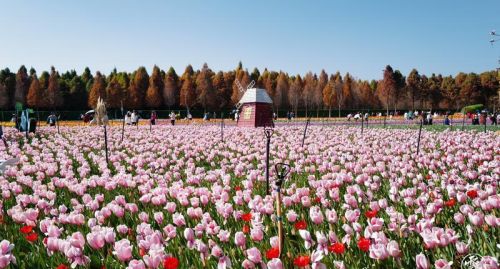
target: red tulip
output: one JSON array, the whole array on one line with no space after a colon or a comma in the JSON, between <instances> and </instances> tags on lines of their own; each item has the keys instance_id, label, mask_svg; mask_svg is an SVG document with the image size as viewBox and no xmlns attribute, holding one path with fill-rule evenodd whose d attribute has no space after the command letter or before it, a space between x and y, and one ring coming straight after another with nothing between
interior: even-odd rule
<instances>
[{"instance_id":1,"label":"red tulip","mask_svg":"<svg viewBox=\"0 0 500 269\"><path fill-rule=\"evenodd\" d=\"M163 263L164 269L177 269L179 264L179 260L177 258L173 257L166 257Z\"/></svg>"},{"instance_id":2,"label":"red tulip","mask_svg":"<svg viewBox=\"0 0 500 269\"><path fill-rule=\"evenodd\" d=\"M306 255L304 256L298 256L298 257L294 259L294 265L298 266L299 267L305 267L309 265L310 261L310 257Z\"/></svg>"},{"instance_id":3,"label":"red tulip","mask_svg":"<svg viewBox=\"0 0 500 269\"><path fill-rule=\"evenodd\" d=\"M307 227L307 224L305 220L299 220L301 221L297 221L294 225L295 229L299 230L304 229L308 228Z\"/></svg>"},{"instance_id":4,"label":"red tulip","mask_svg":"<svg viewBox=\"0 0 500 269\"><path fill-rule=\"evenodd\" d=\"M32 226L24 226L20 228L20 232L24 234L28 234L32 232L33 228Z\"/></svg>"},{"instance_id":5,"label":"red tulip","mask_svg":"<svg viewBox=\"0 0 500 269\"><path fill-rule=\"evenodd\" d=\"M148 253L142 248L140 248L139 251L139 255L142 257Z\"/></svg>"},{"instance_id":6,"label":"red tulip","mask_svg":"<svg viewBox=\"0 0 500 269\"><path fill-rule=\"evenodd\" d=\"M368 252L369 250L370 244L370 240L365 238L361 237L358 242L357 244L359 249L365 252Z\"/></svg>"},{"instance_id":7,"label":"red tulip","mask_svg":"<svg viewBox=\"0 0 500 269\"><path fill-rule=\"evenodd\" d=\"M451 199L445 202L445 205L448 207L452 207L456 204L456 200L453 198L451 198Z\"/></svg>"},{"instance_id":8,"label":"red tulip","mask_svg":"<svg viewBox=\"0 0 500 269\"><path fill-rule=\"evenodd\" d=\"M279 258L279 248L273 248L269 249L266 253L267 260L268 259L270 260L274 258Z\"/></svg>"},{"instance_id":9,"label":"red tulip","mask_svg":"<svg viewBox=\"0 0 500 269\"><path fill-rule=\"evenodd\" d=\"M373 210L365 212L365 216L368 218L372 218L376 216L377 214L377 210Z\"/></svg>"},{"instance_id":10,"label":"red tulip","mask_svg":"<svg viewBox=\"0 0 500 269\"><path fill-rule=\"evenodd\" d=\"M57 268L56 266L56 269L69 269L69 267L64 264L60 264Z\"/></svg>"},{"instance_id":11,"label":"red tulip","mask_svg":"<svg viewBox=\"0 0 500 269\"><path fill-rule=\"evenodd\" d=\"M240 186L236 186L234 189L236 190L234 191L240 191L241 189L241 187Z\"/></svg>"},{"instance_id":12,"label":"red tulip","mask_svg":"<svg viewBox=\"0 0 500 269\"><path fill-rule=\"evenodd\" d=\"M344 244L338 242L329 246L328 249L329 251L334 253L336 254L340 254L344 253L345 249Z\"/></svg>"},{"instance_id":13,"label":"red tulip","mask_svg":"<svg viewBox=\"0 0 500 269\"><path fill-rule=\"evenodd\" d=\"M242 220L246 222L250 222L252 218L252 214L251 213L247 213L245 214L244 214L241 216Z\"/></svg>"},{"instance_id":14,"label":"red tulip","mask_svg":"<svg viewBox=\"0 0 500 269\"><path fill-rule=\"evenodd\" d=\"M28 241L33 242L34 242L38 239L38 235L35 233L31 233L25 236L25 237Z\"/></svg>"},{"instance_id":15,"label":"red tulip","mask_svg":"<svg viewBox=\"0 0 500 269\"><path fill-rule=\"evenodd\" d=\"M246 234L250 232L250 227L248 225L244 225L242 229L242 232Z\"/></svg>"},{"instance_id":16,"label":"red tulip","mask_svg":"<svg viewBox=\"0 0 500 269\"><path fill-rule=\"evenodd\" d=\"M477 197L478 195L477 191L475 190L468 190L470 191L466 191L468 192L466 193L469 198L473 199Z\"/></svg>"}]
</instances>

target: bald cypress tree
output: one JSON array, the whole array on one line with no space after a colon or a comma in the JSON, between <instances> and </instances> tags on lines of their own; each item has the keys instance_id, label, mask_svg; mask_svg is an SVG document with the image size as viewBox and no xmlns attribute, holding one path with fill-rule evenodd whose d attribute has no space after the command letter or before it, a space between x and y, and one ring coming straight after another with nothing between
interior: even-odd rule
<instances>
[{"instance_id":1,"label":"bald cypress tree","mask_svg":"<svg viewBox=\"0 0 500 269\"><path fill-rule=\"evenodd\" d=\"M299 74L294 80L290 88L289 94L288 97L290 105L295 112L296 116L297 115L298 109L299 104L300 104L303 87L303 83L302 79Z\"/></svg>"},{"instance_id":2,"label":"bald cypress tree","mask_svg":"<svg viewBox=\"0 0 500 269\"><path fill-rule=\"evenodd\" d=\"M319 77L316 87L314 90L313 99L313 103L316 108L317 114L317 118L319 114L319 108L320 110L323 105L323 91L326 86L328 82L328 76L324 69L322 70Z\"/></svg>"},{"instance_id":3,"label":"bald cypress tree","mask_svg":"<svg viewBox=\"0 0 500 269\"><path fill-rule=\"evenodd\" d=\"M16 79L15 98L15 102L19 102L23 104L24 106L26 103L26 96L28 92L30 85L30 80L28 75L27 70L23 64L19 69L16 75Z\"/></svg>"},{"instance_id":4,"label":"bald cypress tree","mask_svg":"<svg viewBox=\"0 0 500 269\"><path fill-rule=\"evenodd\" d=\"M163 98L161 92L164 87L163 82L163 81L160 69L156 66L154 66L152 74L149 80L149 86L147 90L145 99L146 105L149 108L154 108L156 109L160 107L163 103Z\"/></svg>"},{"instance_id":5,"label":"bald cypress tree","mask_svg":"<svg viewBox=\"0 0 500 269\"><path fill-rule=\"evenodd\" d=\"M288 82L288 78L286 74L282 72L280 72L278 78L275 92L273 102L278 114L280 108L285 106L287 105L288 97L289 86Z\"/></svg>"},{"instance_id":6,"label":"bald cypress tree","mask_svg":"<svg viewBox=\"0 0 500 269\"><path fill-rule=\"evenodd\" d=\"M94 77L92 87L91 87L88 99L88 107L91 108L95 108L99 97L103 99L104 100L106 100L107 96L106 95L106 85L105 80L101 73L98 71Z\"/></svg>"},{"instance_id":7,"label":"bald cypress tree","mask_svg":"<svg viewBox=\"0 0 500 269\"><path fill-rule=\"evenodd\" d=\"M33 73L31 77L31 81L27 96L27 104L29 107L40 108L41 102L42 94L40 86L40 83L37 77L36 73Z\"/></svg>"},{"instance_id":8,"label":"bald cypress tree","mask_svg":"<svg viewBox=\"0 0 500 269\"><path fill-rule=\"evenodd\" d=\"M134 74L130 84L128 95L128 104L130 108L135 109L140 109L144 107L146 91L147 91L149 82L149 77L145 68L140 66Z\"/></svg>"},{"instance_id":9,"label":"bald cypress tree","mask_svg":"<svg viewBox=\"0 0 500 269\"><path fill-rule=\"evenodd\" d=\"M323 93L323 101L324 105L328 108L328 117L331 117L331 110L332 108L335 104L335 100L336 96L335 95L335 76L331 75L329 80L325 86L322 93Z\"/></svg>"},{"instance_id":10,"label":"bald cypress tree","mask_svg":"<svg viewBox=\"0 0 500 269\"><path fill-rule=\"evenodd\" d=\"M198 75L196 81L196 90L197 100L199 104L203 107L205 111L215 107L216 99L216 93L213 86L212 81L212 76L213 72L209 69L207 64L205 63L201 71Z\"/></svg>"},{"instance_id":11,"label":"bald cypress tree","mask_svg":"<svg viewBox=\"0 0 500 269\"><path fill-rule=\"evenodd\" d=\"M169 108L174 107L179 105L179 99L180 95L179 88L179 79L173 67L170 67L168 71L165 76L164 82L163 93L163 97L164 105L168 107Z\"/></svg>"},{"instance_id":12,"label":"bald cypress tree","mask_svg":"<svg viewBox=\"0 0 500 269\"><path fill-rule=\"evenodd\" d=\"M51 67L51 72L49 78L47 92L46 98L48 99L48 105L52 108L58 108L62 106L64 100L62 94L60 90L59 79L59 75L57 71L56 71L54 67Z\"/></svg>"}]
</instances>

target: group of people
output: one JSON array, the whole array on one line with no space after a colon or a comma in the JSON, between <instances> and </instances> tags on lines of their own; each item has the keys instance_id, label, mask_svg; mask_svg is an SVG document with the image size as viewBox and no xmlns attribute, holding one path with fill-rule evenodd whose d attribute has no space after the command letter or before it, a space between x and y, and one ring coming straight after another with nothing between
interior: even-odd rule
<instances>
[{"instance_id":1,"label":"group of people","mask_svg":"<svg viewBox=\"0 0 500 269\"><path fill-rule=\"evenodd\" d=\"M295 112L291 111L288 111L287 113L287 117L288 121L292 121L295 117Z\"/></svg>"},{"instance_id":2,"label":"group of people","mask_svg":"<svg viewBox=\"0 0 500 269\"><path fill-rule=\"evenodd\" d=\"M364 113L358 112L353 115L354 114L350 113L347 116L347 121L351 121L351 119L354 119L354 121L359 121L357 120L363 119L364 121L368 121L369 117L369 113L367 112L363 114Z\"/></svg>"},{"instance_id":3,"label":"group of people","mask_svg":"<svg viewBox=\"0 0 500 269\"><path fill-rule=\"evenodd\" d=\"M472 120L472 125L488 124L486 123L489 118L491 126L492 125L497 125L500 120L500 113L496 112L492 113L488 113L487 111L476 111L476 113L467 113L467 117Z\"/></svg>"},{"instance_id":4,"label":"group of people","mask_svg":"<svg viewBox=\"0 0 500 269\"><path fill-rule=\"evenodd\" d=\"M124 119L126 124L129 125L137 126L141 117L139 113L134 110L134 111L130 112L130 111L127 112ZM156 125L156 122L158 118L156 111L152 111L150 115L150 124L152 125ZM169 115L171 125L175 125L175 122L177 118L177 115L172 111ZM192 117L190 113L188 113L188 119L192 119Z\"/></svg>"}]
</instances>

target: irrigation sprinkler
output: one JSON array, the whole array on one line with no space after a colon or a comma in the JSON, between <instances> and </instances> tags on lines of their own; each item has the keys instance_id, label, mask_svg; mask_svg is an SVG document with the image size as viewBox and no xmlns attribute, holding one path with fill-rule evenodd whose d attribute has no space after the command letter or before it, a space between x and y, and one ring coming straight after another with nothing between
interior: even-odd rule
<instances>
[{"instance_id":1,"label":"irrigation sprinkler","mask_svg":"<svg viewBox=\"0 0 500 269\"><path fill-rule=\"evenodd\" d=\"M304 145L304 143L305 139L308 126L310 122L310 117L309 117L306 122L306 123L303 135L302 144L302 148Z\"/></svg>"},{"instance_id":2,"label":"irrigation sprinkler","mask_svg":"<svg viewBox=\"0 0 500 269\"><path fill-rule=\"evenodd\" d=\"M265 173L266 181L266 194L268 195L270 194L269 189L269 169L270 149L270 141L274 131L271 127L266 127L265 126L264 131L266 138L266 169Z\"/></svg>"},{"instance_id":3,"label":"irrigation sprinkler","mask_svg":"<svg viewBox=\"0 0 500 269\"><path fill-rule=\"evenodd\" d=\"M283 248L284 237L283 232L283 222L281 208L281 188L286 177L289 174L290 170L290 165L283 163L279 163L275 165L275 169L278 180L275 182L277 188L276 189L277 194L276 197L276 210L278 226L279 251L279 257L281 257Z\"/></svg>"},{"instance_id":4,"label":"irrigation sprinkler","mask_svg":"<svg viewBox=\"0 0 500 269\"><path fill-rule=\"evenodd\" d=\"M423 124L423 119L421 119L420 122L419 132L417 144L417 158L419 154L420 143L421 137L422 128Z\"/></svg>"}]
</instances>

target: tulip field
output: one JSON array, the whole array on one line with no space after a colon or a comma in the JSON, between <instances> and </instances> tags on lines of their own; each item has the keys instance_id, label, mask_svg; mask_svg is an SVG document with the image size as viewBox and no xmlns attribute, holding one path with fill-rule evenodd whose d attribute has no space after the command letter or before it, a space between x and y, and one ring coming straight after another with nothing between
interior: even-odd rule
<instances>
[{"instance_id":1,"label":"tulip field","mask_svg":"<svg viewBox=\"0 0 500 269\"><path fill-rule=\"evenodd\" d=\"M123 139L120 126L107 127L109 163L106 159L103 126L61 126L59 134L56 128L42 127L27 138L12 128L3 128L7 146L0 142L0 160L19 158L17 164L7 167L0 177L0 268L166 268L267 268L271 269L306 268L497 268L500 254L500 198L498 185L500 178L500 136L495 132L421 131L420 152L417 156L418 130L369 128L334 126L309 126L302 146L304 125L276 126L270 145L270 171L271 193L266 196L266 139L262 128L225 127L222 141L220 126L186 125L178 126L158 125L151 128L144 126L126 127ZM281 189L283 235L283 248L280 254L276 213L275 168L276 163L287 163L292 168ZM478 258L473 267L463 267L464 259L472 254Z\"/></svg>"}]
</instances>

